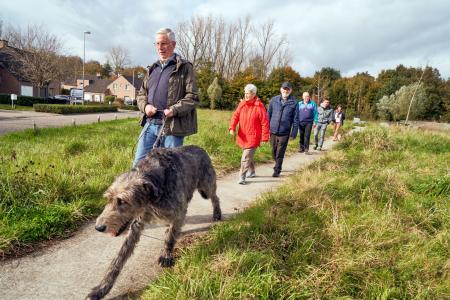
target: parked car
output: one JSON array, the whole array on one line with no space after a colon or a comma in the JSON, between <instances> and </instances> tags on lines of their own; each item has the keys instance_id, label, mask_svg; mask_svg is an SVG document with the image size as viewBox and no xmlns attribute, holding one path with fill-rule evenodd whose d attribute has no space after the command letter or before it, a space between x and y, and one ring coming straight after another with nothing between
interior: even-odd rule
<instances>
[{"instance_id":1,"label":"parked car","mask_svg":"<svg viewBox=\"0 0 450 300\"><path fill-rule=\"evenodd\" d=\"M137 105L137 100L132 99L128 97L125 97L124 100L124 104L127 105Z\"/></svg>"}]
</instances>

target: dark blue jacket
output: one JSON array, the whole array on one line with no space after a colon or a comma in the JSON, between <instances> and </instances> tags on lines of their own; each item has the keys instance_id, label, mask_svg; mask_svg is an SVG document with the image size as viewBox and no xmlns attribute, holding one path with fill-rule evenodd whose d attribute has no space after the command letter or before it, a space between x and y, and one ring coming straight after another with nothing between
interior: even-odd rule
<instances>
[{"instance_id":1,"label":"dark blue jacket","mask_svg":"<svg viewBox=\"0 0 450 300\"><path fill-rule=\"evenodd\" d=\"M269 104L268 111L268 117L270 125L270 133L281 136L290 134L292 125L294 121L296 112L297 101L293 95L290 95L283 104L281 94L272 98Z\"/></svg>"}]
</instances>

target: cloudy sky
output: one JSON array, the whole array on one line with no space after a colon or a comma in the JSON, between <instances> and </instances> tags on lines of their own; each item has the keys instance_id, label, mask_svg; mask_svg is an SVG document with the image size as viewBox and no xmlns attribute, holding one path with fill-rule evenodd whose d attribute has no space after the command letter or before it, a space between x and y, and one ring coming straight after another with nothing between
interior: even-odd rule
<instances>
[{"instance_id":1,"label":"cloudy sky","mask_svg":"<svg viewBox=\"0 0 450 300\"><path fill-rule=\"evenodd\" d=\"M194 0L188 1L174 0L170 1L150 0L95 0L89 1L57 0L1 0L0 5L0 20L7 24L25 27L29 24L42 24L50 32L58 36L64 42L66 54L83 55L83 32L88 30L93 33L86 38L86 60L94 59L105 63L108 48L115 45L120 45L129 49L133 63L145 66L157 59L152 45L155 31L162 27L175 27L178 22L187 20L194 15L219 15L230 22L250 14L255 25L271 19L275 21L278 33L287 35L293 57L293 67L303 76L309 76L322 67L330 66L340 70L343 75L350 76L358 72L368 71L373 75L377 75L380 70L394 67L401 63L407 66L421 67L428 64L439 69L444 78L450 77L450 0L301 0L297 1L255 0Z\"/></svg>"}]
</instances>

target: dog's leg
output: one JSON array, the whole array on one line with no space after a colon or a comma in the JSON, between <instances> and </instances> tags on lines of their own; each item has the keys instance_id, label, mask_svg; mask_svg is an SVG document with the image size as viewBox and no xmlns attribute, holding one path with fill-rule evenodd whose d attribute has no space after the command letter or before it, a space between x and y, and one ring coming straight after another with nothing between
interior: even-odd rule
<instances>
[{"instance_id":1,"label":"dog's leg","mask_svg":"<svg viewBox=\"0 0 450 300\"><path fill-rule=\"evenodd\" d=\"M213 207L213 221L218 221L222 220L222 214L220 206L220 200L218 196L214 193L214 194L211 198L212 203Z\"/></svg>"},{"instance_id":2,"label":"dog's leg","mask_svg":"<svg viewBox=\"0 0 450 300\"><path fill-rule=\"evenodd\" d=\"M140 238L141 232L144 226L144 224L139 220L134 220L130 226L129 232L119 252L117 257L114 259L109 268L107 274L99 285L92 289L92 292L88 295L88 299L100 299L104 297L111 289L117 278L120 272L127 260L131 255L134 249Z\"/></svg>"},{"instance_id":3,"label":"dog's leg","mask_svg":"<svg viewBox=\"0 0 450 300\"><path fill-rule=\"evenodd\" d=\"M181 231L181 228L183 225L186 213L185 211L182 217L175 220L166 231L165 242L165 246L158 261L162 267L170 267L174 265L173 251L177 240Z\"/></svg>"}]
</instances>

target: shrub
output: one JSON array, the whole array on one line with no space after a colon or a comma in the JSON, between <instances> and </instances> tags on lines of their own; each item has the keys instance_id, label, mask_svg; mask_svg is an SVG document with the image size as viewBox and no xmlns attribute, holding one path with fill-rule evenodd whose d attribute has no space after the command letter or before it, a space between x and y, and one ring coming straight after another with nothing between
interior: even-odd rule
<instances>
[{"instance_id":1,"label":"shrub","mask_svg":"<svg viewBox=\"0 0 450 300\"><path fill-rule=\"evenodd\" d=\"M124 100L121 98L115 98L115 99L112 104L114 105L112 106L122 107L124 104Z\"/></svg>"},{"instance_id":2,"label":"shrub","mask_svg":"<svg viewBox=\"0 0 450 300\"><path fill-rule=\"evenodd\" d=\"M110 102L112 103L115 99L115 97L111 95L107 95L109 96L105 96L105 103L109 103Z\"/></svg>"},{"instance_id":3,"label":"shrub","mask_svg":"<svg viewBox=\"0 0 450 300\"><path fill-rule=\"evenodd\" d=\"M111 106L78 105L63 105L41 104L36 104L32 106L36 112L44 112L60 114L69 114L86 113L109 112L117 112L117 107Z\"/></svg>"}]
</instances>

